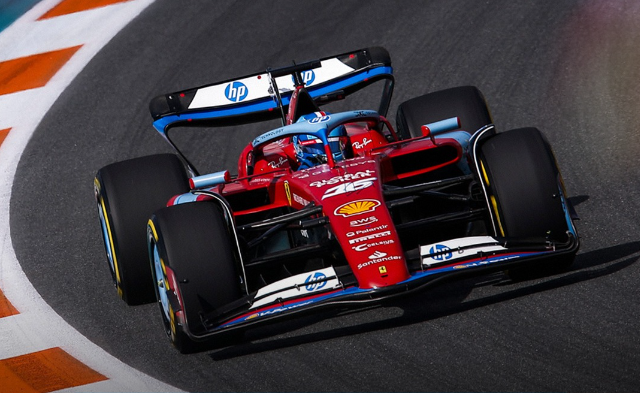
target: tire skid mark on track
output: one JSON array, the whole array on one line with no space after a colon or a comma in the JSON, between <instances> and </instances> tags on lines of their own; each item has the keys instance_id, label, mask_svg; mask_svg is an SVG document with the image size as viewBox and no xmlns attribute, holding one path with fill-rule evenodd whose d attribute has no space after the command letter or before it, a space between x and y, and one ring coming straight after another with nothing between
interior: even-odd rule
<instances>
[{"instance_id":1,"label":"tire skid mark on track","mask_svg":"<svg viewBox=\"0 0 640 393\"><path fill-rule=\"evenodd\" d=\"M155 0L43 0L35 6L0 34L0 91L0 179L0 287L0 391L48 392L79 388L83 391L174 391L177 390L128 367L93 344L67 324L41 299L20 268L11 244L9 224L9 204L14 173L21 154L34 130L55 100L98 51L123 27Z\"/></svg>"}]
</instances>

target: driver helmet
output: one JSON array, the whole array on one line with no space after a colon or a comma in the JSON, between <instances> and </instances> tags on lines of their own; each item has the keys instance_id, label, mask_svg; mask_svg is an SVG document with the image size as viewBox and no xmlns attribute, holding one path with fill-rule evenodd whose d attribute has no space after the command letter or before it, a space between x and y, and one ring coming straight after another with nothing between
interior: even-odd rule
<instances>
[{"instance_id":1,"label":"driver helmet","mask_svg":"<svg viewBox=\"0 0 640 393\"><path fill-rule=\"evenodd\" d=\"M327 163L327 157L321 140L311 135L304 135L297 135L293 137L293 142L296 158L299 164L299 169L305 169ZM334 160L339 161L345 159L345 150L347 142L347 134L345 126L342 125L332 130L328 136L328 141ZM328 112L316 112L309 114L299 117L298 122L307 121L317 118L328 116Z\"/></svg>"}]
</instances>

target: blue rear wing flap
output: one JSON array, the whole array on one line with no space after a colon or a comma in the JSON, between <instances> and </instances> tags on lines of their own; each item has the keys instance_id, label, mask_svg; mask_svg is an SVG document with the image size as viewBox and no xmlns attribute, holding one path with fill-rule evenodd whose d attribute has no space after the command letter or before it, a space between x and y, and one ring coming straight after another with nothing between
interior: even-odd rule
<instances>
[{"instance_id":1,"label":"blue rear wing flap","mask_svg":"<svg viewBox=\"0 0 640 393\"><path fill-rule=\"evenodd\" d=\"M265 72L154 97L150 103L150 111L154 121L154 127L164 135L172 126L207 126L211 127L244 124L275 119L282 116L282 112L286 110L294 88L294 73L298 72L305 84L306 89L318 105L341 99L381 79L387 80L378 112L383 115L387 112L393 88L393 80L390 56L386 49L379 47L371 47L302 64L276 69L269 69ZM281 111L269 76L275 79L282 105ZM309 69L304 69L308 63Z\"/></svg>"}]
</instances>

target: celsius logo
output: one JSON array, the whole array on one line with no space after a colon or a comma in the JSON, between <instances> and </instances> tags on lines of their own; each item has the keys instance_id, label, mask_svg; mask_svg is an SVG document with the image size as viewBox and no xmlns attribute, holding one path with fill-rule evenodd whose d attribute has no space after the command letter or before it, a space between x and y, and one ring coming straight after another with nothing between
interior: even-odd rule
<instances>
[{"instance_id":1,"label":"celsius logo","mask_svg":"<svg viewBox=\"0 0 640 393\"><path fill-rule=\"evenodd\" d=\"M305 86L309 86L314 82L315 78L315 74L313 70L306 70L308 71L303 71L300 73L302 81L305 85ZM295 80L292 75L292 80L295 85Z\"/></svg>"},{"instance_id":2,"label":"celsius logo","mask_svg":"<svg viewBox=\"0 0 640 393\"><path fill-rule=\"evenodd\" d=\"M444 245L437 244L437 245L431 247L429 253L430 251L430 254L440 253L441 254L437 255L432 256L432 259L438 261L447 260L452 258L452 254L450 248Z\"/></svg>"},{"instance_id":3,"label":"celsius logo","mask_svg":"<svg viewBox=\"0 0 640 393\"><path fill-rule=\"evenodd\" d=\"M241 82L235 81L227 85L225 89L225 95L227 99L233 102L238 102L243 100L247 97L248 93L248 88Z\"/></svg>"},{"instance_id":4,"label":"celsius logo","mask_svg":"<svg viewBox=\"0 0 640 393\"><path fill-rule=\"evenodd\" d=\"M319 290L324 287L327 283L325 274L320 272L313 273L315 274L310 274L305 280L305 289L310 292L312 291Z\"/></svg>"}]
</instances>

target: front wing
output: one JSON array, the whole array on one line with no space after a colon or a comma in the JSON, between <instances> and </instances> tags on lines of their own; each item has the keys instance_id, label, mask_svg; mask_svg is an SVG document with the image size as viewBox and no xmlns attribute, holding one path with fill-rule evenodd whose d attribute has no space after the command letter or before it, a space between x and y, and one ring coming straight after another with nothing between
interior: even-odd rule
<instances>
[{"instance_id":1,"label":"front wing","mask_svg":"<svg viewBox=\"0 0 640 393\"><path fill-rule=\"evenodd\" d=\"M579 241L572 225L566 244L553 244L537 239L497 239L486 236L469 238L455 239L442 243L422 246L419 260L414 260L414 266L419 266L406 280L390 286L370 289L362 289L355 286L344 286L332 268L311 272L289 278L299 282L277 283L276 288L272 288L257 294L252 302L247 302L222 315L203 316L203 321L206 333L200 334L193 334L187 325L183 330L194 340L204 340L215 335L299 315L314 310L332 307L358 307L425 290L446 281L508 269L574 253L578 250ZM458 244L453 248L445 245Z\"/></svg>"}]
</instances>

